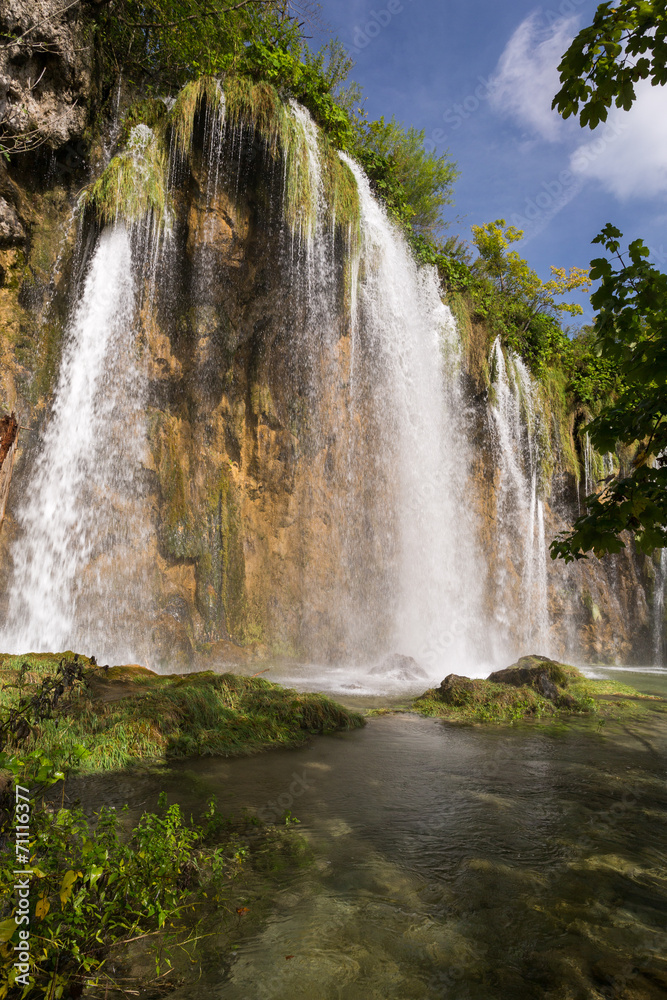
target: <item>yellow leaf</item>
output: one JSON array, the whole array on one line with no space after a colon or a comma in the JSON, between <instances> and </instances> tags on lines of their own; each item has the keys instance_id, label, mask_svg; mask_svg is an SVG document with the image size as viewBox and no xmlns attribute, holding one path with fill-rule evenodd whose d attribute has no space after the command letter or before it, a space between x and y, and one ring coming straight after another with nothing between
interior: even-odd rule
<instances>
[{"instance_id":1,"label":"yellow leaf","mask_svg":"<svg viewBox=\"0 0 667 1000\"><path fill-rule=\"evenodd\" d=\"M35 916L40 920L44 918L50 909L50 904L48 899L46 896L42 896L38 901L35 908Z\"/></svg>"},{"instance_id":2,"label":"yellow leaf","mask_svg":"<svg viewBox=\"0 0 667 1000\"><path fill-rule=\"evenodd\" d=\"M81 873L72 871L70 870L64 875L60 890L60 896L61 904L64 906L72 894L74 883Z\"/></svg>"},{"instance_id":3,"label":"yellow leaf","mask_svg":"<svg viewBox=\"0 0 667 1000\"><path fill-rule=\"evenodd\" d=\"M5 942L10 940L14 933L17 927L15 919L12 917L0 923L0 942Z\"/></svg>"}]
</instances>

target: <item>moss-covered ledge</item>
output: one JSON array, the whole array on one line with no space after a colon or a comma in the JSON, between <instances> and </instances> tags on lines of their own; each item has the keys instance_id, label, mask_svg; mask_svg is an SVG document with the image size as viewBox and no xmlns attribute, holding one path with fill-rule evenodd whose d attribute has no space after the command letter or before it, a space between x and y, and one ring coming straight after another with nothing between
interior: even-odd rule
<instances>
[{"instance_id":1,"label":"moss-covered ledge","mask_svg":"<svg viewBox=\"0 0 667 1000\"><path fill-rule=\"evenodd\" d=\"M100 667L87 657L76 658L83 666L82 679L65 692L49 718L31 718L32 732L21 744L21 750L38 749L55 760L76 759L78 746L87 751L79 766L88 771L114 770L140 763L157 763L195 755L226 756L247 755L275 747L296 747L305 744L314 734L358 728L364 724L363 718L320 694L299 693L259 678L209 671L184 675L159 675L139 665ZM69 652L61 654L0 655L0 718L42 689L45 678L55 677L60 663L73 664L76 655Z\"/></svg>"},{"instance_id":2,"label":"moss-covered ledge","mask_svg":"<svg viewBox=\"0 0 667 1000\"><path fill-rule=\"evenodd\" d=\"M667 712L667 701L659 697L641 694L629 686L608 680L589 680L576 668L541 656L525 656L508 668L491 673L487 679L474 679L453 674L448 675L438 688L429 689L412 702L411 709L419 714L452 722L471 723L509 723L577 715L598 717L602 719L647 717L651 711Z\"/></svg>"}]
</instances>

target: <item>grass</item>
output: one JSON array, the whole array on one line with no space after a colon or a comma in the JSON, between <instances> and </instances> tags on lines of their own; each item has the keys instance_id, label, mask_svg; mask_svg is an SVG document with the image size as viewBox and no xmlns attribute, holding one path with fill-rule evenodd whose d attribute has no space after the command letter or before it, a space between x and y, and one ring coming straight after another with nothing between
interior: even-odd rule
<instances>
[{"instance_id":1,"label":"grass","mask_svg":"<svg viewBox=\"0 0 667 1000\"><path fill-rule=\"evenodd\" d=\"M602 720L647 717L651 711L666 712L667 704L664 699L641 694L629 686L608 680L591 681L574 667L562 664L553 664L554 669L546 671L557 688L558 696L553 701L529 685L515 686L508 683L496 683L489 680L460 678L461 682L445 692L438 688L430 689L412 702L411 709L424 716L441 718L452 722L475 723L502 723L581 716L596 717Z\"/></svg>"},{"instance_id":2,"label":"grass","mask_svg":"<svg viewBox=\"0 0 667 1000\"><path fill-rule=\"evenodd\" d=\"M92 211L100 225L112 224L119 220L135 225L151 214L159 226L166 224L169 215L170 205L167 182L167 171L168 159L161 131L152 129L144 124L138 124L131 129L125 150L113 158L101 176L85 190L82 196L82 204Z\"/></svg>"},{"instance_id":3,"label":"grass","mask_svg":"<svg viewBox=\"0 0 667 1000\"><path fill-rule=\"evenodd\" d=\"M364 719L320 694L301 694L259 678L209 672L185 675L158 675L139 666L96 668L86 659L85 686L74 692L56 718L41 720L24 749L38 748L53 759L74 759L76 746L83 746L88 753L80 767L89 771L115 770L141 762L152 763L197 755L218 756L246 755L274 747L301 747L314 734L361 727ZM17 704L19 697L32 695L45 677L53 675L60 659L74 653L0 656L0 712ZM18 687L22 665L27 665L22 685Z\"/></svg>"}]
</instances>

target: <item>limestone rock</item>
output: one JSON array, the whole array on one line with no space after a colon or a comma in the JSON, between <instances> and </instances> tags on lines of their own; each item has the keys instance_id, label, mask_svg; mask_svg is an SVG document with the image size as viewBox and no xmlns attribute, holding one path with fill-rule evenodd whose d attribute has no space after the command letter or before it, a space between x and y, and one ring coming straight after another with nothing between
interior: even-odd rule
<instances>
[{"instance_id":1,"label":"limestone rock","mask_svg":"<svg viewBox=\"0 0 667 1000\"><path fill-rule=\"evenodd\" d=\"M0 33L16 40L11 46L3 46L0 52L0 118L11 149L33 148L45 142L54 149L81 137L88 120L87 104L92 91L93 52L90 9L82 6L64 5L58 0L5 0L0 9Z\"/></svg>"},{"instance_id":2,"label":"limestone rock","mask_svg":"<svg viewBox=\"0 0 667 1000\"><path fill-rule=\"evenodd\" d=\"M0 197L0 247L4 247L15 246L25 242L26 234L23 226L15 208L8 202L4 198Z\"/></svg>"}]
</instances>

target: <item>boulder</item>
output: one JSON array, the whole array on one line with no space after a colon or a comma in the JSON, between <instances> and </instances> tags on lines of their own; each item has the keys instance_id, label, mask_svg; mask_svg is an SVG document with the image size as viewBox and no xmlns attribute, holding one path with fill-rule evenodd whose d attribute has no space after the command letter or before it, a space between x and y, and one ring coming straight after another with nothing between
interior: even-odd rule
<instances>
[{"instance_id":1,"label":"boulder","mask_svg":"<svg viewBox=\"0 0 667 1000\"><path fill-rule=\"evenodd\" d=\"M571 699L559 689L567 688L571 680L575 679L580 674L575 668L559 663L547 657L536 655L529 655L521 658L514 664L507 668L491 673L488 678L490 682L498 684L507 684L517 687L530 687L546 698L554 702Z\"/></svg>"},{"instance_id":2,"label":"boulder","mask_svg":"<svg viewBox=\"0 0 667 1000\"><path fill-rule=\"evenodd\" d=\"M454 674L450 674L442 681L437 693L438 698L448 704L461 706L469 703L478 694L482 694L482 690L485 686L485 682Z\"/></svg>"},{"instance_id":3,"label":"boulder","mask_svg":"<svg viewBox=\"0 0 667 1000\"><path fill-rule=\"evenodd\" d=\"M378 664L370 669L369 673L372 675L381 675L389 679L403 681L427 679L427 674L416 661L412 657L395 653L387 656Z\"/></svg>"}]
</instances>

